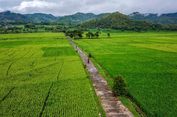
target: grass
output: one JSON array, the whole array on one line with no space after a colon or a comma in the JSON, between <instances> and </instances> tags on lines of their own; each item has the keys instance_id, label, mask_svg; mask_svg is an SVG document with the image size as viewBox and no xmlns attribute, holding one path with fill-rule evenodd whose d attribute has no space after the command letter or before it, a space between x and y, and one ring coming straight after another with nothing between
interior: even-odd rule
<instances>
[{"instance_id":1,"label":"grass","mask_svg":"<svg viewBox=\"0 0 177 117\"><path fill-rule=\"evenodd\" d=\"M57 33L34 33L30 34L16 34L0 35L0 101L0 117L15 116L51 116L74 117L82 116L87 117L98 117L100 112L100 106L89 80L81 61L79 57L71 47L68 42L65 38L63 34Z\"/></svg>"},{"instance_id":2,"label":"grass","mask_svg":"<svg viewBox=\"0 0 177 117\"><path fill-rule=\"evenodd\" d=\"M140 113L141 115L141 112L137 113L139 112L135 109L137 109L135 104L131 102L128 98L124 97L119 97L119 98L124 105L130 110L135 117L141 117ZM143 115L142 114L142 116L143 116Z\"/></svg>"},{"instance_id":3,"label":"grass","mask_svg":"<svg viewBox=\"0 0 177 117\"><path fill-rule=\"evenodd\" d=\"M48 48L43 48L44 54L43 55L44 57L55 56L71 56L75 54L74 50L72 49L70 48L72 47L46 47Z\"/></svg>"},{"instance_id":4,"label":"grass","mask_svg":"<svg viewBox=\"0 0 177 117\"><path fill-rule=\"evenodd\" d=\"M133 99L147 115L153 117L160 116L173 117L177 116L177 110L176 112L177 104L177 92L176 94L177 84L177 50L176 46L177 42L177 36L176 32L149 32L145 33L125 32L120 32L118 33L111 33L111 37L109 39L106 35L106 33L102 33L100 39L88 40L87 39L81 40L77 40L76 43L84 50L88 53L91 53L94 59L101 67L105 71L109 74L112 78L119 75L123 76L128 86L129 92ZM111 87L112 81L109 79L108 81Z\"/></svg>"}]
</instances>

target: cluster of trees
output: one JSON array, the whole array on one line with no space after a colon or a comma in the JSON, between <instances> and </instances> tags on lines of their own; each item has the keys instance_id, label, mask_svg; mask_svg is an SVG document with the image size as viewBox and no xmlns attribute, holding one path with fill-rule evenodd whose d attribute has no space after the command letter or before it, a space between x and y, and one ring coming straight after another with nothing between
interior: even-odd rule
<instances>
[{"instance_id":1,"label":"cluster of trees","mask_svg":"<svg viewBox=\"0 0 177 117\"><path fill-rule=\"evenodd\" d=\"M86 36L88 39L99 38L99 37L101 33L101 32L98 31L94 33L89 31L89 32L86 33Z\"/></svg>"},{"instance_id":2,"label":"cluster of trees","mask_svg":"<svg viewBox=\"0 0 177 117\"><path fill-rule=\"evenodd\" d=\"M173 31L177 31L177 25L167 24L165 25L163 25L162 28L164 30Z\"/></svg>"},{"instance_id":3,"label":"cluster of trees","mask_svg":"<svg viewBox=\"0 0 177 117\"><path fill-rule=\"evenodd\" d=\"M79 39L83 38L83 31L79 30L74 30L72 31L64 31L65 35L71 37L69 38Z\"/></svg>"},{"instance_id":4,"label":"cluster of trees","mask_svg":"<svg viewBox=\"0 0 177 117\"><path fill-rule=\"evenodd\" d=\"M0 32L1 34L10 33L21 33L36 32L63 32L65 30L65 26L61 25L56 25L58 24L54 25L50 25L38 24L29 23L27 24L0 24Z\"/></svg>"},{"instance_id":5,"label":"cluster of trees","mask_svg":"<svg viewBox=\"0 0 177 117\"><path fill-rule=\"evenodd\" d=\"M69 38L78 39L82 39L84 36L83 37L84 31L80 30L72 30L74 31L68 30L70 31L64 31L65 35L71 37ZM85 37L88 39L98 39L101 33L100 31L93 32L89 31L85 34ZM109 36L107 37L110 37L110 33L106 34Z\"/></svg>"},{"instance_id":6,"label":"cluster of trees","mask_svg":"<svg viewBox=\"0 0 177 117\"><path fill-rule=\"evenodd\" d=\"M9 33L18 33L23 32L23 28L21 27L7 26L3 27L0 27L0 33L4 34Z\"/></svg>"}]
</instances>

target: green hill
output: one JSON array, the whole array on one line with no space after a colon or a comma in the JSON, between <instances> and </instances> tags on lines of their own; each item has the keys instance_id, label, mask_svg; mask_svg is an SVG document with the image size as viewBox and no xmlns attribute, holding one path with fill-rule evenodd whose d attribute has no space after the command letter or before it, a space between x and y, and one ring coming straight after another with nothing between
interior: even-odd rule
<instances>
[{"instance_id":1,"label":"green hill","mask_svg":"<svg viewBox=\"0 0 177 117\"><path fill-rule=\"evenodd\" d=\"M17 13L13 13L9 11L4 11L6 12L1 12L0 15L0 22L6 22L4 23L11 22L30 22L30 19L24 15Z\"/></svg>"},{"instance_id":2,"label":"green hill","mask_svg":"<svg viewBox=\"0 0 177 117\"><path fill-rule=\"evenodd\" d=\"M78 11L78 13L71 15L60 17L58 18L57 22L59 22L65 24L70 24L75 25L86 22L87 21L89 21L95 19L101 18L109 14L110 13L105 13L97 15L92 13L79 13Z\"/></svg>"},{"instance_id":3,"label":"green hill","mask_svg":"<svg viewBox=\"0 0 177 117\"><path fill-rule=\"evenodd\" d=\"M31 22L35 23L48 22L55 22L57 18L57 17L54 16L50 14L44 14L40 13L30 14L24 14L14 13L10 11L4 11L6 12L1 12L0 15L0 22L9 23L20 23L18 22L23 23L27 23Z\"/></svg>"},{"instance_id":4,"label":"green hill","mask_svg":"<svg viewBox=\"0 0 177 117\"><path fill-rule=\"evenodd\" d=\"M159 16L157 15L159 14L142 14L137 12L133 13L130 15L125 15L121 13L117 12L113 13L106 13L95 15L97 14L89 13L78 13L71 15L65 16L61 16L57 17L50 14L37 13L31 14L23 14L15 13L8 11L4 11L6 12L0 12L0 22L1 24L8 23L49 23L58 23L63 24L67 26L75 26L80 25L81 27L88 28L109 28L123 30L137 30L135 31L144 30L177 30L177 13L163 14Z\"/></svg>"},{"instance_id":5,"label":"green hill","mask_svg":"<svg viewBox=\"0 0 177 117\"><path fill-rule=\"evenodd\" d=\"M138 12L135 12L129 15L129 17L133 20L146 21L154 23L163 24L177 24L177 13L175 13L161 14L161 15L149 13L150 14L142 14Z\"/></svg>"},{"instance_id":6,"label":"green hill","mask_svg":"<svg viewBox=\"0 0 177 117\"><path fill-rule=\"evenodd\" d=\"M122 14L118 12L114 12L116 13L112 13L104 16L104 17L97 19L92 20L84 23L80 25L82 26L80 27L91 28L110 28L114 29L127 30L138 30L142 29L144 30L148 29L152 27L152 24L144 21L136 21L132 20L126 15Z\"/></svg>"},{"instance_id":7,"label":"green hill","mask_svg":"<svg viewBox=\"0 0 177 117\"><path fill-rule=\"evenodd\" d=\"M27 14L25 15L27 18L33 20L31 21L35 23L48 22L55 22L57 19L58 18L50 14L36 13L32 14Z\"/></svg>"}]
</instances>

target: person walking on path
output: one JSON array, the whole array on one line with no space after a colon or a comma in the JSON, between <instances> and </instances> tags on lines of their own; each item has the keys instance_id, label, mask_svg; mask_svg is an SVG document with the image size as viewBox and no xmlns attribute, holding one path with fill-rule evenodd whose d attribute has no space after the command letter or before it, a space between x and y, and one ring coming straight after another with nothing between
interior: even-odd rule
<instances>
[{"instance_id":1,"label":"person walking on path","mask_svg":"<svg viewBox=\"0 0 177 117\"><path fill-rule=\"evenodd\" d=\"M88 58L87 63L89 64L90 63L90 59L92 56L90 52L88 55Z\"/></svg>"},{"instance_id":2,"label":"person walking on path","mask_svg":"<svg viewBox=\"0 0 177 117\"><path fill-rule=\"evenodd\" d=\"M89 56L87 61L88 65L90 63Z\"/></svg>"}]
</instances>

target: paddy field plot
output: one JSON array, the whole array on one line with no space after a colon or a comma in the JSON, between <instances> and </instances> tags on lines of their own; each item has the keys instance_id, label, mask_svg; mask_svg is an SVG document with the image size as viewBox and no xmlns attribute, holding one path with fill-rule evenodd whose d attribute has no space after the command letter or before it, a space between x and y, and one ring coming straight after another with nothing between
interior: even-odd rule
<instances>
[{"instance_id":1,"label":"paddy field plot","mask_svg":"<svg viewBox=\"0 0 177 117\"><path fill-rule=\"evenodd\" d=\"M89 79L83 67L81 60L65 38L63 34L57 33L32 33L30 34L14 34L0 35L0 116L5 117L16 116L14 117L25 116L31 117L46 116L73 117L98 117L100 109Z\"/></svg>"},{"instance_id":2,"label":"paddy field plot","mask_svg":"<svg viewBox=\"0 0 177 117\"><path fill-rule=\"evenodd\" d=\"M126 32L122 33L118 33L112 33L110 38L106 37L106 33L102 33L100 39L87 39L75 41L85 52L90 53L95 61L113 78L119 75L122 76L127 84L129 93L130 93L136 102L140 107L148 116L157 117L163 117L161 116L170 117L177 117L177 32L154 32L140 33ZM112 84L112 79L107 79L110 85Z\"/></svg>"}]
</instances>

